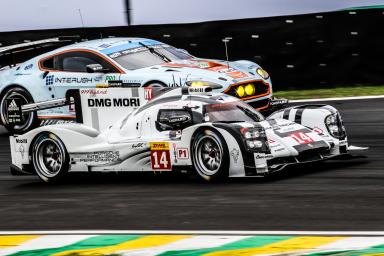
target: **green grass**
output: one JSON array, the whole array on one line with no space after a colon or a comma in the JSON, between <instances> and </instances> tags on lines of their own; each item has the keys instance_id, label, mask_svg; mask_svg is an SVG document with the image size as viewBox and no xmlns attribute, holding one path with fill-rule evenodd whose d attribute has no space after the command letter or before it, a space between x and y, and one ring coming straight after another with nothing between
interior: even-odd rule
<instances>
[{"instance_id":1,"label":"green grass","mask_svg":"<svg viewBox=\"0 0 384 256\"><path fill-rule=\"evenodd\" d=\"M296 99L306 99L325 98L342 97L365 96L371 96L384 95L384 85L382 86L354 86L333 88L323 89L298 90L278 91L274 92L274 96L280 98L285 98L293 100Z\"/></svg>"}]
</instances>

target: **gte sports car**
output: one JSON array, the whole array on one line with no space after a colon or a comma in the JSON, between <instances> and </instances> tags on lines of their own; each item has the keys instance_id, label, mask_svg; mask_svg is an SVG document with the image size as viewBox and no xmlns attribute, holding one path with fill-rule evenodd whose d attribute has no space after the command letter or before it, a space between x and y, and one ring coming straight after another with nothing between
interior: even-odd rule
<instances>
[{"instance_id":1,"label":"gte sports car","mask_svg":"<svg viewBox=\"0 0 384 256\"><path fill-rule=\"evenodd\" d=\"M185 87L166 90L149 101L144 100L149 88L138 88L126 89L118 88L79 90L67 99L76 99L76 113L79 123L43 126L24 134L10 137L13 173L35 173L43 180L48 182L58 180L70 172L127 172L188 171L206 180L213 180L228 177L262 176L282 169L288 165L328 159L348 153L348 146L346 132L340 115L335 108L325 105L299 106L285 109L266 118L256 110L237 98L221 93L212 95L210 87ZM118 121L111 120L118 117Z\"/></svg>"},{"instance_id":2,"label":"gte sports car","mask_svg":"<svg viewBox=\"0 0 384 256\"><path fill-rule=\"evenodd\" d=\"M14 133L22 133L36 126L42 120L57 118L64 119L71 119L74 115L66 108L52 109L25 114L18 124L6 115L7 108L16 107L11 105L12 99L16 99L21 105L34 102L39 102L53 99L64 98L67 89L106 87L110 86L167 87L174 87L192 85L218 84L217 90L242 99L248 103L253 103L256 108L262 109L268 107L272 94L271 81L268 73L254 62L244 60L229 62L196 58L185 51L154 40L138 38L110 38L83 42L63 47L39 56L7 70L0 71L0 121L10 131Z\"/></svg>"}]
</instances>

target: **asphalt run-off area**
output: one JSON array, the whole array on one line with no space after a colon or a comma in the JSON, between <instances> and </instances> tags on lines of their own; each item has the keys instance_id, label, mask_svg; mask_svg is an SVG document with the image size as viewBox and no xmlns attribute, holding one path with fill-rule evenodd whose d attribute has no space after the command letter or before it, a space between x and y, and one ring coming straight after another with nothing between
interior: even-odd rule
<instances>
[{"instance_id":1,"label":"asphalt run-off area","mask_svg":"<svg viewBox=\"0 0 384 256\"><path fill-rule=\"evenodd\" d=\"M382 215L384 211L384 128L384 99L329 101L341 112L346 126L350 144L357 146L368 146L368 150L357 154L350 160L336 160L302 166L296 166L268 178L250 178L232 179L218 183L207 183L195 181L184 176L168 174L111 174L71 175L70 180L62 184L50 185L42 182L35 176L11 176L9 172L10 154L8 134L2 133L0 138L0 230L87 230L92 229L127 230L285 230L304 231L308 230L327 231L379 231L384 230Z\"/></svg>"}]
</instances>

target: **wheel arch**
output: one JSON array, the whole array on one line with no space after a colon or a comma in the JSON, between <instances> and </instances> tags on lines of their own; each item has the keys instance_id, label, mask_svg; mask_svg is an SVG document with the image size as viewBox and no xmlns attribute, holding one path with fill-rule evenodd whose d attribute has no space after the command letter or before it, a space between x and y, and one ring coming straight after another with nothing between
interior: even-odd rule
<instances>
[{"instance_id":1,"label":"wheel arch","mask_svg":"<svg viewBox=\"0 0 384 256\"><path fill-rule=\"evenodd\" d=\"M26 91L32 99L34 101L35 101L33 95L31 93L25 86L18 84L12 83L14 84L10 84L3 87L0 91L0 98L2 98L6 92L10 89L15 88L20 88Z\"/></svg>"},{"instance_id":2,"label":"wheel arch","mask_svg":"<svg viewBox=\"0 0 384 256\"><path fill-rule=\"evenodd\" d=\"M158 79L152 79L144 83L142 87L146 87L150 85L152 83L159 83L165 85L165 87L169 87L167 86L167 82L166 84L165 82Z\"/></svg>"}]
</instances>

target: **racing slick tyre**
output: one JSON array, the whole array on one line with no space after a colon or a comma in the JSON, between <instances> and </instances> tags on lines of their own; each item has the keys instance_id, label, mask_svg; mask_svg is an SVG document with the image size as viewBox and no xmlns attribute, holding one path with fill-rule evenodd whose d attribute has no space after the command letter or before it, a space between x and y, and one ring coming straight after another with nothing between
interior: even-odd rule
<instances>
[{"instance_id":1,"label":"racing slick tyre","mask_svg":"<svg viewBox=\"0 0 384 256\"><path fill-rule=\"evenodd\" d=\"M157 81L151 81L147 83L143 86L146 87L159 88L163 88L167 87L167 85L161 82Z\"/></svg>"},{"instance_id":2,"label":"racing slick tyre","mask_svg":"<svg viewBox=\"0 0 384 256\"><path fill-rule=\"evenodd\" d=\"M20 105L25 105L23 104L33 103L32 97L25 89L18 87L12 87L4 92L1 96L0 105L0 116L1 122L5 127L11 134L20 134L25 132L38 126L39 121L37 117L37 112L24 113L22 117L22 123L17 125L10 123L8 119L8 109L12 106L8 106L10 103L6 104L12 99L17 99ZM13 102L11 101L11 105Z\"/></svg>"},{"instance_id":3,"label":"racing slick tyre","mask_svg":"<svg viewBox=\"0 0 384 256\"><path fill-rule=\"evenodd\" d=\"M197 176L207 181L216 181L221 180L228 177L229 173L229 155L226 143L223 137L217 132L213 130L209 129L205 129L197 132L193 138L191 151L192 153L192 158L193 166L196 171Z\"/></svg>"},{"instance_id":4,"label":"racing slick tyre","mask_svg":"<svg viewBox=\"0 0 384 256\"><path fill-rule=\"evenodd\" d=\"M61 180L67 173L69 169L69 156L64 144L57 136L51 133L41 133L34 141L32 147L32 162L35 170L37 174L43 181L52 183Z\"/></svg>"}]
</instances>

